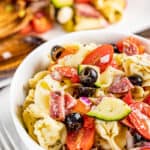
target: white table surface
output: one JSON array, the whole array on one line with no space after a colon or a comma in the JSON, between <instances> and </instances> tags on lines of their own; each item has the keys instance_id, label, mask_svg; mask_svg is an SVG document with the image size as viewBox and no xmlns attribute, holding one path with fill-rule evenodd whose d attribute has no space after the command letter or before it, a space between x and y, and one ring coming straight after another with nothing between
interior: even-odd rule
<instances>
[{"instance_id":1,"label":"white table surface","mask_svg":"<svg viewBox=\"0 0 150 150\"><path fill-rule=\"evenodd\" d=\"M9 111L9 86L5 88L0 90L0 122L4 125L8 132L14 143L17 148L17 149L14 150L27 150L26 146L24 144L22 140L21 142L21 140L17 134L16 130L13 124L12 123L12 122ZM1 150L1 144L0 146L0 150ZM4 150L3 148L2 150Z\"/></svg>"}]
</instances>

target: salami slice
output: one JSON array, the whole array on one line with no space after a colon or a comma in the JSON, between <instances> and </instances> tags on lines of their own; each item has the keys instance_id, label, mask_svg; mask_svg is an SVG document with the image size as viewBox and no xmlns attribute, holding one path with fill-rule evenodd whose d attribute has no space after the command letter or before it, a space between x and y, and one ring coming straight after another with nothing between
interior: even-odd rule
<instances>
[{"instance_id":1,"label":"salami slice","mask_svg":"<svg viewBox=\"0 0 150 150\"><path fill-rule=\"evenodd\" d=\"M129 81L127 77L123 77L117 76L114 81L109 88L109 91L112 93L116 94L120 94L128 92L132 87L133 89L133 86L130 81Z\"/></svg>"},{"instance_id":2,"label":"salami slice","mask_svg":"<svg viewBox=\"0 0 150 150\"><path fill-rule=\"evenodd\" d=\"M77 13L82 16L89 17L99 18L100 16L100 14L95 8L88 4L76 4L75 8L76 8Z\"/></svg>"},{"instance_id":3,"label":"salami slice","mask_svg":"<svg viewBox=\"0 0 150 150\"><path fill-rule=\"evenodd\" d=\"M51 92L50 95L50 116L55 119L59 121L63 121L65 119L65 115L68 113L71 108L75 106L77 102L75 98L72 97L69 93L65 93L64 95L64 93L59 91L54 91L56 92Z\"/></svg>"},{"instance_id":4,"label":"salami slice","mask_svg":"<svg viewBox=\"0 0 150 150\"><path fill-rule=\"evenodd\" d=\"M132 43L128 40L127 40L123 42L123 52L129 56L131 56L137 54L138 54L139 51L137 45L133 43Z\"/></svg>"},{"instance_id":5,"label":"salami slice","mask_svg":"<svg viewBox=\"0 0 150 150\"><path fill-rule=\"evenodd\" d=\"M63 121L65 117L65 103L63 93L59 91L54 91L56 92L51 92L50 95L50 115L53 119L61 121Z\"/></svg>"}]
</instances>

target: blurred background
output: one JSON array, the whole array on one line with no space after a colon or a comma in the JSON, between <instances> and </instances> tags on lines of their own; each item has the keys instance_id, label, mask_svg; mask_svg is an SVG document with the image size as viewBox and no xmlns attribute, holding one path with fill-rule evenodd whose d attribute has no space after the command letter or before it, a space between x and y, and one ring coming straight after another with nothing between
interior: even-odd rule
<instances>
[{"instance_id":1,"label":"blurred background","mask_svg":"<svg viewBox=\"0 0 150 150\"><path fill-rule=\"evenodd\" d=\"M116 31L127 32L140 33L146 29L150 28L150 21L149 17L150 13L150 0L85 0L1 0L0 3L0 82L2 85L10 82L10 78L18 66L28 53L29 53L38 46L46 41L63 34L70 32L74 32L83 30L98 29L104 29ZM147 37L148 35L146 31Z\"/></svg>"}]
</instances>

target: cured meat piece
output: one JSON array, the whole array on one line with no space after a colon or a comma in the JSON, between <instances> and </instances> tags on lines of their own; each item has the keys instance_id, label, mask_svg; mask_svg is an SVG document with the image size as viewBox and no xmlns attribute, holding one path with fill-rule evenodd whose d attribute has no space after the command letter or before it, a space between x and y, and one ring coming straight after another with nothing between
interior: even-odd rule
<instances>
[{"instance_id":1,"label":"cured meat piece","mask_svg":"<svg viewBox=\"0 0 150 150\"><path fill-rule=\"evenodd\" d=\"M109 89L110 92L116 94L120 94L128 92L132 87L133 89L133 86L130 81L129 81L127 77L123 77L117 76L114 81L111 85Z\"/></svg>"},{"instance_id":2,"label":"cured meat piece","mask_svg":"<svg viewBox=\"0 0 150 150\"><path fill-rule=\"evenodd\" d=\"M79 3L81 4L76 4L75 9L76 7L77 14L81 15L82 16L88 17L99 18L101 16L99 10L98 12L95 8L88 4L85 4L81 3L83 4Z\"/></svg>"},{"instance_id":3,"label":"cured meat piece","mask_svg":"<svg viewBox=\"0 0 150 150\"><path fill-rule=\"evenodd\" d=\"M130 43L126 41L124 41L123 44L124 45L123 48L123 52L129 56L138 54L138 48L136 44L130 42Z\"/></svg>"},{"instance_id":4,"label":"cured meat piece","mask_svg":"<svg viewBox=\"0 0 150 150\"><path fill-rule=\"evenodd\" d=\"M126 54L130 56L132 55L139 54L143 54L145 50L145 48L143 44L144 43L142 43L137 39L133 37L128 37L124 39L117 42L117 46L120 52L124 52Z\"/></svg>"},{"instance_id":5,"label":"cured meat piece","mask_svg":"<svg viewBox=\"0 0 150 150\"><path fill-rule=\"evenodd\" d=\"M59 121L63 121L65 119L65 115L68 113L71 108L75 106L77 102L76 99L73 98L69 93L65 93L64 95L64 93L59 91L54 91L56 92L51 92L50 95L50 106L51 104L50 111L50 116L54 119L58 120Z\"/></svg>"},{"instance_id":6,"label":"cured meat piece","mask_svg":"<svg viewBox=\"0 0 150 150\"><path fill-rule=\"evenodd\" d=\"M78 72L77 74L77 69L73 67L65 66L63 67L56 67L55 69L51 74L51 75L54 80L60 81L64 78L62 77L70 78L71 82L76 83L80 82L79 81Z\"/></svg>"},{"instance_id":7,"label":"cured meat piece","mask_svg":"<svg viewBox=\"0 0 150 150\"><path fill-rule=\"evenodd\" d=\"M62 121L65 119L65 102L64 98L63 93L59 91L54 91L56 92L51 92L50 95L50 115L53 119L57 120Z\"/></svg>"}]
</instances>

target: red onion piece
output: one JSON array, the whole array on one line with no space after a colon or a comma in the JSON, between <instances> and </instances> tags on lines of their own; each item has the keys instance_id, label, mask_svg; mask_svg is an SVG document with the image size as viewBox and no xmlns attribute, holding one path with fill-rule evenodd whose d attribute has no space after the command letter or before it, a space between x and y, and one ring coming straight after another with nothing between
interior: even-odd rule
<instances>
[{"instance_id":1,"label":"red onion piece","mask_svg":"<svg viewBox=\"0 0 150 150\"><path fill-rule=\"evenodd\" d=\"M80 99L85 105L90 106L92 105L91 101L86 97L80 97Z\"/></svg>"}]
</instances>

